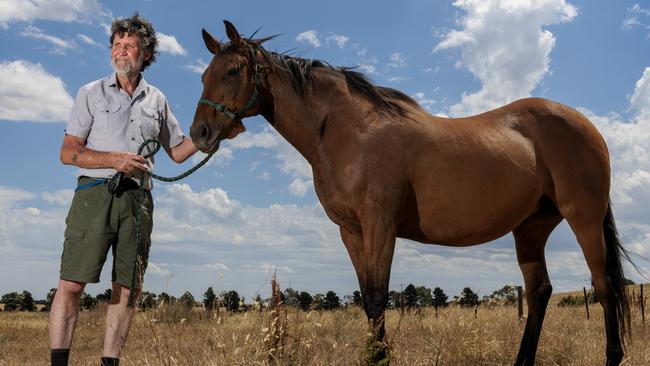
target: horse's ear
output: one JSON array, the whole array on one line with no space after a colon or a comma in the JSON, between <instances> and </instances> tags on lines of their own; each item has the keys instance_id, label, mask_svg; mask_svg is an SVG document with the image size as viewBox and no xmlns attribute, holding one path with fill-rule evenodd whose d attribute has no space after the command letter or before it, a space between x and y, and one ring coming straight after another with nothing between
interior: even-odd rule
<instances>
[{"instance_id":1,"label":"horse's ear","mask_svg":"<svg viewBox=\"0 0 650 366\"><path fill-rule=\"evenodd\" d=\"M202 29L202 33L203 39L207 48L212 54L216 54L221 48L221 43L217 40L209 33L204 29Z\"/></svg>"},{"instance_id":2,"label":"horse's ear","mask_svg":"<svg viewBox=\"0 0 650 366\"><path fill-rule=\"evenodd\" d=\"M233 24L227 20L222 21L224 22L226 28L226 32L228 37L232 43L236 46L240 46L241 44L241 37L239 33Z\"/></svg>"}]
</instances>

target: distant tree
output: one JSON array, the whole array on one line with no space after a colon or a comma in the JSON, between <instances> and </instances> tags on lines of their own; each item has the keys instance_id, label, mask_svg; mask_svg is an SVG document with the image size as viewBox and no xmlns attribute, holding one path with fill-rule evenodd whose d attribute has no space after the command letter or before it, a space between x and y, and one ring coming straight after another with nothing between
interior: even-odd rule
<instances>
[{"instance_id":1,"label":"distant tree","mask_svg":"<svg viewBox=\"0 0 650 366\"><path fill-rule=\"evenodd\" d=\"M57 289L55 288L51 288L46 296L45 305L41 310L42 311L50 311L52 306Z\"/></svg>"},{"instance_id":2,"label":"distant tree","mask_svg":"<svg viewBox=\"0 0 650 366\"><path fill-rule=\"evenodd\" d=\"M402 293L404 301L404 305L408 307L414 307L418 306L418 300L417 291L414 285L413 284L409 284L404 289Z\"/></svg>"},{"instance_id":3,"label":"distant tree","mask_svg":"<svg viewBox=\"0 0 650 366\"><path fill-rule=\"evenodd\" d=\"M464 287L459 303L462 307L472 307L478 305L479 301L478 295L474 292L468 287Z\"/></svg>"},{"instance_id":4,"label":"distant tree","mask_svg":"<svg viewBox=\"0 0 650 366\"><path fill-rule=\"evenodd\" d=\"M88 310L91 310L95 308L97 304L97 300L91 295L87 293L84 292L81 298L80 304L81 308Z\"/></svg>"},{"instance_id":5,"label":"distant tree","mask_svg":"<svg viewBox=\"0 0 650 366\"><path fill-rule=\"evenodd\" d=\"M389 290L388 301L387 306L390 308L400 308L403 306L404 302L404 297L402 292L391 290L390 292Z\"/></svg>"},{"instance_id":6,"label":"distant tree","mask_svg":"<svg viewBox=\"0 0 650 366\"><path fill-rule=\"evenodd\" d=\"M256 294L256 296L253 303L253 308L261 312L262 311L264 307L263 300L260 295L261 294Z\"/></svg>"},{"instance_id":7,"label":"distant tree","mask_svg":"<svg viewBox=\"0 0 650 366\"><path fill-rule=\"evenodd\" d=\"M328 310L336 309L340 307L340 299L336 294L335 292L330 290L326 294L324 298L323 307L323 309Z\"/></svg>"},{"instance_id":8,"label":"distant tree","mask_svg":"<svg viewBox=\"0 0 650 366\"><path fill-rule=\"evenodd\" d=\"M516 304L518 299L517 288L516 286L505 285L500 289L494 291L490 296L490 298L495 299L502 302L506 304Z\"/></svg>"},{"instance_id":9,"label":"distant tree","mask_svg":"<svg viewBox=\"0 0 650 366\"><path fill-rule=\"evenodd\" d=\"M224 306L227 310L232 312L236 312L239 310L240 300L239 294L234 290L231 290L227 292L223 292L221 295Z\"/></svg>"},{"instance_id":10,"label":"distant tree","mask_svg":"<svg viewBox=\"0 0 650 366\"><path fill-rule=\"evenodd\" d=\"M636 284L633 280L625 278L625 284L628 285L632 285Z\"/></svg>"},{"instance_id":11,"label":"distant tree","mask_svg":"<svg viewBox=\"0 0 650 366\"><path fill-rule=\"evenodd\" d=\"M322 294L315 294L312 299L312 305L311 305L314 310L320 310L324 309L324 295Z\"/></svg>"},{"instance_id":12,"label":"distant tree","mask_svg":"<svg viewBox=\"0 0 650 366\"><path fill-rule=\"evenodd\" d=\"M97 295L96 298L98 302L101 302L108 303L111 301L112 293L112 289L108 288L102 293Z\"/></svg>"},{"instance_id":13,"label":"distant tree","mask_svg":"<svg viewBox=\"0 0 650 366\"><path fill-rule=\"evenodd\" d=\"M173 301L171 301L172 299L169 294L165 293L167 292L163 292L158 296L159 304L163 305L168 305Z\"/></svg>"},{"instance_id":14,"label":"distant tree","mask_svg":"<svg viewBox=\"0 0 650 366\"><path fill-rule=\"evenodd\" d=\"M36 311L36 305L33 298L31 293L27 291L23 291L20 301L20 305L19 310L22 311Z\"/></svg>"},{"instance_id":15,"label":"distant tree","mask_svg":"<svg viewBox=\"0 0 650 366\"><path fill-rule=\"evenodd\" d=\"M180 301L183 306L190 309L194 307L195 300L192 294L188 291L181 296Z\"/></svg>"},{"instance_id":16,"label":"distant tree","mask_svg":"<svg viewBox=\"0 0 650 366\"><path fill-rule=\"evenodd\" d=\"M156 298L156 294L146 291L139 296L138 303L139 308L145 311L148 309L154 308L157 304Z\"/></svg>"},{"instance_id":17,"label":"distant tree","mask_svg":"<svg viewBox=\"0 0 650 366\"><path fill-rule=\"evenodd\" d=\"M299 305L299 292L291 288L286 288L284 292L283 293L284 296L282 301L287 305L298 307Z\"/></svg>"},{"instance_id":18,"label":"distant tree","mask_svg":"<svg viewBox=\"0 0 650 366\"><path fill-rule=\"evenodd\" d=\"M298 298L299 306L302 310L306 311L310 309L309 308L313 301L313 300L312 296L307 292L303 291L299 294Z\"/></svg>"},{"instance_id":19,"label":"distant tree","mask_svg":"<svg viewBox=\"0 0 650 366\"><path fill-rule=\"evenodd\" d=\"M0 302L4 304L4 311L15 311L19 309L22 300L20 295L16 292L11 292L11 293L4 294L0 300Z\"/></svg>"},{"instance_id":20,"label":"distant tree","mask_svg":"<svg viewBox=\"0 0 650 366\"><path fill-rule=\"evenodd\" d=\"M431 305L438 307L443 307L448 305L448 297L440 287L436 287L433 291L433 304Z\"/></svg>"},{"instance_id":21,"label":"distant tree","mask_svg":"<svg viewBox=\"0 0 650 366\"><path fill-rule=\"evenodd\" d=\"M355 290L352 295L352 305L359 306L363 306L363 300L360 291L356 290Z\"/></svg>"},{"instance_id":22,"label":"distant tree","mask_svg":"<svg viewBox=\"0 0 650 366\"><path fill-rule=\"evenodd\" d=\"M429 306L433 305L433 298L432 291L431 289L424 286L418 286L414 289L416 289L417 297L417 301L419 306Z\"/></svg>"},{"instance_id":23,"label":"distant tree","mask_svg":"<svg viewBox=\"0 0 650 366\"><path fill-rule=\"evenodd\" d=\"M209 287L205 293L204 292L204 297L203 302L205 309L209 310L213 310L216 304L215 303L217 297L212 287Z\"/></svg>"}]
</instances>

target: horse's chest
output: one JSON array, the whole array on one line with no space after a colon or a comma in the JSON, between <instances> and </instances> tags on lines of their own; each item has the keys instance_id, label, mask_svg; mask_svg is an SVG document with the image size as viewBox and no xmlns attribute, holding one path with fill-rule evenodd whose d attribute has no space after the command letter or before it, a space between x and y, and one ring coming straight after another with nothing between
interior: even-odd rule
<instances>
[{"instance_id":1,"label":"horse's chest","mask_svg":"<svg viewBox=\"0 0 650 366\"><path fill-rule=\"evenodd\" d=\"M360 226L358 217L354 208L354 197L331 177L325 176L314 171L314 185L316 193L328 217L335 223L354 231L360 230Z\"/></svg>"}]
</instances>

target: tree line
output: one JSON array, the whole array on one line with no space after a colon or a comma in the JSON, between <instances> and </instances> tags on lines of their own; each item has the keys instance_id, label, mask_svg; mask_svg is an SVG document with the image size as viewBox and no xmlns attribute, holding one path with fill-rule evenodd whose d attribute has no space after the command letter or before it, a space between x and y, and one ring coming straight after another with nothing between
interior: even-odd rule
<instances>
[{"instance_id":1,"label":"tree line","mask_svg":"<svg viewBox=\"0 0 650 366\"><path fill-rule=\"evenodd\" d=\"M440 287L430 288L410 284L400 291L390 290L387 307L395 309L430 307L444 307L452 303L464 307L476 307L482 302L491 302L496 301L502 304L515 304L517 300L516 287L507 285L480 300L478 294L468 287L464 288L459 296L455 296L451 299ZM202 301L197 301L189 291L184 293L178 298L165 292L158 294L146 291L142 292L137 302L139 308L145 310L164 305L175 304L190 308L197 306L202 306L209 311L221 307L232 312L244 311L254 308L261 309L268 305L270 299L264 299L258 294L249 302L235 290L223 291L218 294L214 291L213 287L209 287L203 295ZM306 291L299 291L287 287L280 295L283 304L305 310L332 310L347 306L363 306L363 302L361 292L357 290L350 295L345 295L342 300L333 290L322 293L311 294ZM38 304L43 305L40 311L49 311L56 291L53 287L48 293L45 300L35 301L31 293L25 290L21 293L15 292L4 294L0 300L4 305L4 311L36 311ZM107 290L94 296L84 292L80 301L80 307L84 310L93 310L99 303L111 301L112 289Z\"/></svg>"}]
</instances>

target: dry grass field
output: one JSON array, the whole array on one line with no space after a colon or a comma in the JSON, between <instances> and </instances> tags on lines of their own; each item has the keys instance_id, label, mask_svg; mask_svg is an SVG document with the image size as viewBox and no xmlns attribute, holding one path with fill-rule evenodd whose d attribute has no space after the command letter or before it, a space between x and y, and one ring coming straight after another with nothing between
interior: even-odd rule
<instances>
[{"instance_id":1,"label":"dry grass field","mask_svg":"<svg viewBox=\"0 0 650 366\"><path fill-rule=\"evenodd\" d=\"M250 312L241 314L215 313L210 314L198 309L192 311L172 306L137 313L121 363L127 365L354 365L362 363L368 330L363 312L353 307L344 310L317 312L305 312L294 309L284 309L278 318L271 317L269 312ZM474 310L451 307L440 310L437 319L433 308L402 315L395 309L387 313L387 329L393 365L510 365L514 359L525 322L518 319L516 307L479 308L475 317ZM605 345L602 312L599 306L595 306L590 320L586 320L583 307L561 308L549 306L537 358L537 365L604 365ZM47 341L47 313L0 312L0 366L19 365L47 365L49 361ZM98 310L82 312L71 357L71 365L97 365L101 351L105 307ZM642 325L638 309L634 309L632 338L623 365L650 365L650 324Z\"/></svg>"}]
</instances>

